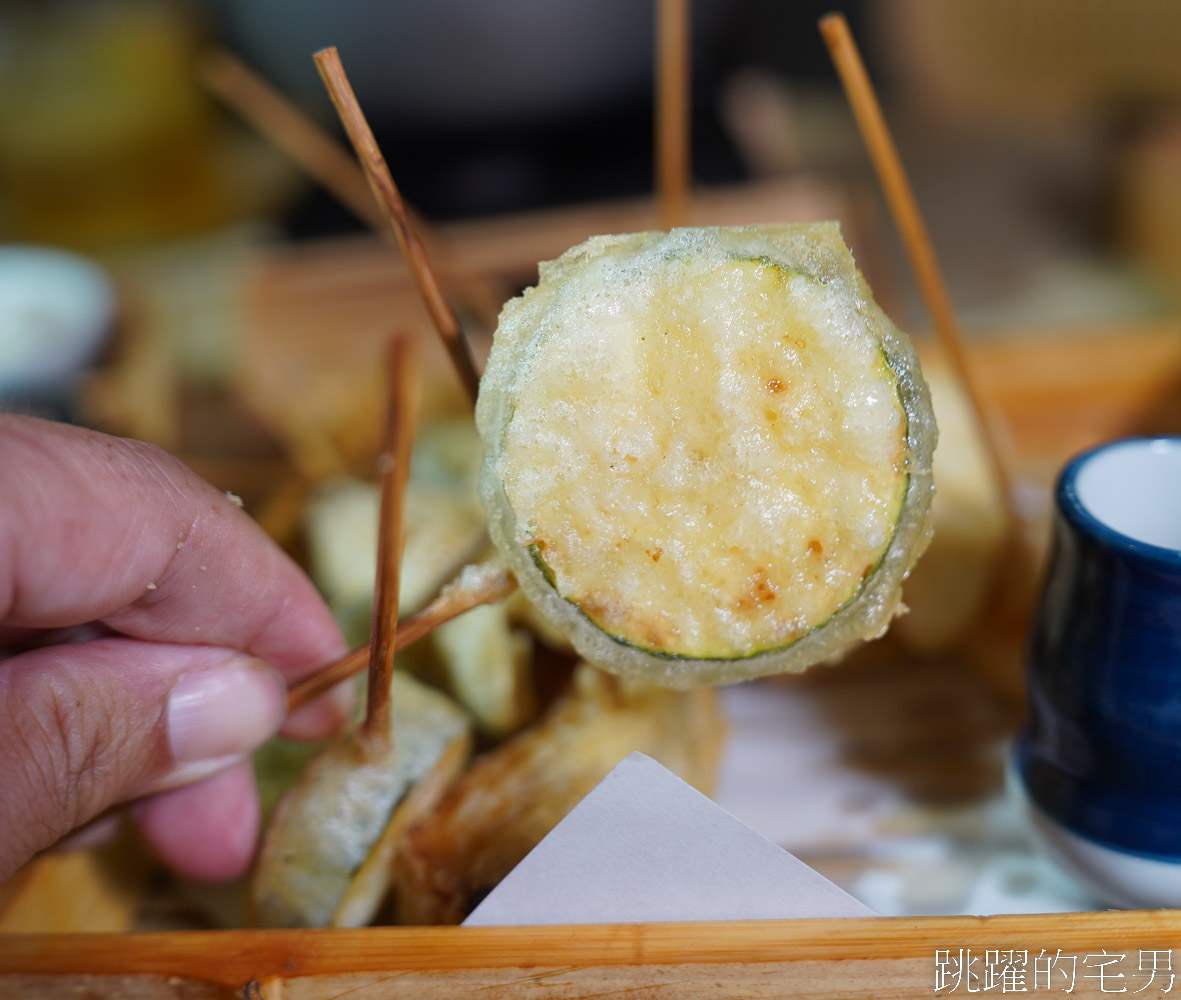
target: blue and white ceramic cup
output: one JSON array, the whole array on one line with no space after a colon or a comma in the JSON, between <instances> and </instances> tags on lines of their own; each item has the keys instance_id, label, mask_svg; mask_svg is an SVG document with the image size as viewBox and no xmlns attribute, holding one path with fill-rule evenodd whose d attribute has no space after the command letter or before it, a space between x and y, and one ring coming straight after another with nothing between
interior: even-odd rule
<instances>
[{"instance_id":1,"label":"blue and white ceramic cup","mask_svg":"<svg viewBox=\"0 0 1181 1000\"><path fill-rule=\"evenodd\" d=\"M1028 710L1014 757L1013 776L1026 801L1033 828L1055 861L1110 905L1128 907L1181 907L1181 437L1120 439L1081 454L1067 465L1058 480L1053 541L1043 596L1033 625L1028 658Z\"/></svg>"}]
</instances>

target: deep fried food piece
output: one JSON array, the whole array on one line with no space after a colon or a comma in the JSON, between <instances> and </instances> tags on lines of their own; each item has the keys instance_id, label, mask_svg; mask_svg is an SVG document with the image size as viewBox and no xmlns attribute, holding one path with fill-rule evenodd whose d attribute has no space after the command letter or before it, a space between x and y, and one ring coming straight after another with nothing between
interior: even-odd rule
<instances>
[{"instance_id":1,"label":"deep fried food piece","mask_svg":"<svg viewBox=\"0 0 1181 1000\"><path fill-rule=\"evenodd\" d=\"M901 583L927 542L935 421L912 347L879 310L834 224L728 229L691 229L594 238L541 267L541 282L504 307L481 390L476 419L486 447L481 492L494 541L529 598L596 666L678 688L804 668L884 631L898 607Z\"/></svg>"},{"instance_id":2,"label":"deep fried food piece","mask_svg":"<svg viewBox=\"0 0 1181 1000\"><path fill-rule=\"evenodd\" d=\"M725 730L714 690L704 689L684 693L622 681L582 663L575 672L570 690L537 722L477 760L451 788L437 808L410 827L395 862L398 923L419 924L458 923L623 757L634 750L650 755L708 794L712 786Z\"/></svg>"},{"instance_id":3,"label":"deep fried food piece","mask_svg":"<svg viewBox=\"0 0 1181 1000\"><path fill-rule=\"evenodd\" d=\"M467 717L444 696L395 671L391 685L391 738L374 750L361 734L351 732L329 745L312 761L298 783L279 802L265 836L251 885L251 902L256 922L273 927L360 926L370 921L387 893L394 852L407 826L434 805L467 760L471 732Z\"/></svg>"}]
</instances>

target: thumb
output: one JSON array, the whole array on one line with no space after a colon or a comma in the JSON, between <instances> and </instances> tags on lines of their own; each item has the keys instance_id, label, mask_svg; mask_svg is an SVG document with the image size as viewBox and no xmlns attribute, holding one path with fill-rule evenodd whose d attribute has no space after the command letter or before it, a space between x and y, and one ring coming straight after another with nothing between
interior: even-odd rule
<instances>
[{"instance_id":1,"label":"thumb","mask_svg":"<svg viewBox=\"0 0 1181 1000\"><path fill-rule=\"evenodd\" d=\"M0 661L0 880L59 838L117 803L199 780L238 762L278 730L285 708L285 683L278 673L257 659L219 647L150 643L121 637L34 650Z\"/></svg>"}]
</instances>

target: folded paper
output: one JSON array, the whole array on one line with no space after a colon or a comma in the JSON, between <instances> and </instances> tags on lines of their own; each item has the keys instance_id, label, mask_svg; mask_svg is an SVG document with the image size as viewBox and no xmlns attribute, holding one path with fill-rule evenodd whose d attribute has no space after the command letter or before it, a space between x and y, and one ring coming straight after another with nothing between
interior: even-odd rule
<instances>
[{"instance_id":1,"label":"folded paper","mask_svg":"<svg viewBox=\"0 0 1181 1000\"><path fill-rule=\"evenodd\" d=\"M869 908L733 816L649 757L634 752L619 763L473 911L464 925L509 925L873 916Z\"/></svg>"}]
</instances>

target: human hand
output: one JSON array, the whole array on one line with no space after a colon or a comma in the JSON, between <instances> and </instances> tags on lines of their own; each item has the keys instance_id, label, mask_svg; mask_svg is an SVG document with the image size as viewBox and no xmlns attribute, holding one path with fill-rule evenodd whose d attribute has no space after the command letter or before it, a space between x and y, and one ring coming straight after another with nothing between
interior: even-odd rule
<instances>
[{"instance_id":1,"label":"human hand","mask_svg":"<svg viewBox=\"0 0 1181 1000\"><path fill-rule=\"evenodd\" d=\"M260 815L249 754L279 729L296 738L324 738L340 725L348 709L341 697L322 697L284 722L286 685L345 652L344 641L328 610L305 575L231 500L172 457L150 446L68 426L0 413L0 882L40 851L118 803L128 802L145 838L173 869L195 878L222 879L239 875L252 859Z\"/></svg>"}]
</instances>

